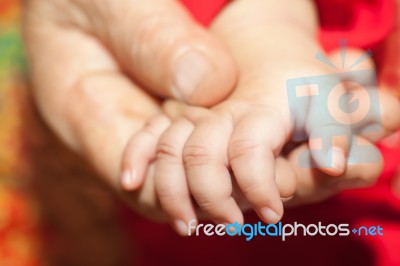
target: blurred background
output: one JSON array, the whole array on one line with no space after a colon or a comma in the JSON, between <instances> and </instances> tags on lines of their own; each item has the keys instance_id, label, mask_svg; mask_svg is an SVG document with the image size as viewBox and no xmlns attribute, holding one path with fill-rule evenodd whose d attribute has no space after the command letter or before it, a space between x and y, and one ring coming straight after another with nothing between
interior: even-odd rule
<instances>
[{"instance_id":1,"label":"blurred background","mask_svg":"<svg viewBox=\"0 0 400 266\"><path fill-rule=\"evenodd\" d=\"M97 182L92 170L79 158L62 145L41 120L31 102L27 89L26 69L20 32L21 0L0 0L0 266L69 265L126 265L127 261L126 240L121 232L121 227L118 223L116 201L104 185Z\"/></svg>"},{"instance_id":2,"label":"blurred background","mask_svg":"<svg viewBox=\"0 0 400 266\"><path fill-rule=\"evenodd\" d=\"M212 257L214 262L225 261L227 254L222 254L220 248L229 242L244 250L246 265L251 259L258 263L260 258L264 258L268 249L282 265L293 265L293 259L299 265L295 253L311 261L311 255L319 254L311 265L341 265L400 265L399 256L391 257L387 254L398 254L400 235L400 198L390 191L393 173L388 173L382 177L375 188L357 192L353 191L319 205L288 210L285 220L289 222L304 217L304 213L313 213L303 223L315 223L314 217L325 221L362 223L384 225L388 238L351 238L344 242L338 238L325 240L321 238L314 240L300 238L287 244L276 241L266 243L261 237L250 245L237 239L207 241L207 238L183 241L167 226L155 225L135 218L137 223L132 225L123 204L119 202L85 162L65 147L41 120L29 94L29 86L20 30L21 24L21 0L0 0L0 266L73 265L134 265L132 258L146 257L144 265L149 265L152 260L158 263L152 265L169 265L166 258L181 259L181 266L198 255L196 248L206 247L202 258ZM397 138L398 148L383 147L387 167L397 169L400 143ZM135 246L130 233L134 233L141 240L140 245ZM396 180L400 191L400 174ZM202 266L200 259L194 263ZM134 228L129 233L128 226ZM336 14L329 9L329 14Z\"/></svg>"}]
</instances>

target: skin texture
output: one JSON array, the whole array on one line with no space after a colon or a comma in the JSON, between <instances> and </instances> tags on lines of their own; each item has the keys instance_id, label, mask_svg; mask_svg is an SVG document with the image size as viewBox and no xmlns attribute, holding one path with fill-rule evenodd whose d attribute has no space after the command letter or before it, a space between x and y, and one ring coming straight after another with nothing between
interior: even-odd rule
<instances>
[{"instance_id":1,"label":"skin texture","mask_svg":"<svg viewBox=\"0 0 400 266\"><path fill-rule=\"evenodd\" d=\"M45 120L65 143L88 160L111 187L124 197L126 193L121 191L118 178L123 151L131 136L142 128L154 116L161 112L160 98L167 97L177 98L188 103L207 106L217 103L229 94L238 77L236 67L224 46L214 36L198 25L176 1L153 0L149 1L105 1L101 0L89 1L84 0L68 1L64 0L48 1L25 1L24 14L24 37L33 86L32 94L39 109ZM130 194L129 202L136 207L149 205L138 203L147 201L145 195L153 195L144 188L142 192ZM184 69L188 62L198 66L195 74L188 72ZM147 210L148 216L161 216L160 210L156 215ZM201 72L203 76L196 76L196 72Z\"/></svg>"},{"instance_id":2,"label":"skin texture","mask_svg":"<svg viewBox=\"0 0 400 266\"><path fill-rule=\"evenodd\" d=\"M359 187L372 183L381 170L381 159L363 166L369 173L353 164L347 167L347 159L354 160L357 156L355 152L357 143L369 146L379 155L379 151L370 142L392 133L398 126L400 122L396 114L400 111L398 101L386 91L380 92L381 110L385 117L382 124L384 129L373 135L362 134L361 128L353 129L360 133L359 137L333 139L333 144L337 152L332 154L328 148L322 155L314 152L313 141L309 141L309 146L301 145L289 154L287 161L280 155L285 144L289 143L290 137L304 131L311 140L321 135L331 138L352 134L351 122L356 118L335 108L330 115L349 124L327 122L327 117L319 117L321 105L327 105L326 100L311 100L304 106L288 106L285 81L293 77L328 75L335 73L313 58L321 50L315 38L316 16L311 1L292 1L293 9L288 10L282 1L249 1L236 1L222 12L211 27L212 31L225 42L236 61L241 74L237 86L231 96L220 104L210 109L191 107L167 103L165 108L175 120L161 136L151 158L151 151L146 150L149 159L155 159L154 179L156 191L162 207L170 217L175 228L182 234L186 231L185 224L196 217L197 207L216 223L243 222L241 207L250 205L265 222L277 223L283 215L283 201L296 206L296 200L287 201L292 197L303 203L320 200L346 187ZM136 183L124 183L126 190L133 190L144 176L146 162L141 154L144 138L140 132L131 141L127 148L122 167L124 179L131 174L135 175ZM311 155L320 171L299 166L298 161L301 151L311 150ZM356 91L361 88L350 88L346 82L351 81L353 77L346 77L335 93L341 95L347 91ZM370 115L366 124L377 123L381 114L375 113ZM310 200L310 192L317 187L318 181L324 188ZM356 59L361 56L362 51L350 50L348 57ZM372 61L365 61L358 69L374 69ZM296 108L294 126L291 126L289 108ZM339 61L338 52L331 54L331 61ZM366 100L361 98L361 106L369 105ZM274 10L270 15L264 10ZM154 143L145 147L155 147ZM329 164L332 155L333 165Z\"/></svg>"},{"instance_id":3,"label":"skin texture","mask_svg":"<svg viewBox=\"0 0 400 266\"><path fill-rule=\"evenodd\" d=\"M86 159L111 187L138 212L149 218L163 220L178 216L174 221L188 219L195 211L196 217L215 218L211 213L189 202L176 214L164 203L160 203L160 190L172 182L164 184L155 181L156 163L151 162L156 157L157 143L175 116L165 117L161 113L175 114L199 132L197 120L211 117L214 124L226 123L224 108L234 108L239 99L245 113L254 105L243 98L264 94L264 84L251 83L251 70L254 58L262 55L261 50L275 48L260 46L249 55L242 47L248 42L253 43L254 37L275 32L264 32L265 23L257 13L257 8L249 8L254 5L262 10L269 6L258 6L270 1L238 1L230 10L243 10L239 12L224 13L214 25L211 33L198 26L177 2L164 0L133 1L76 0L72 1L60 0L48 1L26 0L24 27L24 34L33 85L32 93L42 115L50 126L67 145ZM262 186L274 193L276 208L281 208L279 197L287 199L294 195L291 204L311 202L329 196L338 191L328 182L316 182L321 175L327 180L333 178L318 171L304 172L300 182L298 166L295 157L278 157L276 153L269 164L275 166L275 186L272 171L268 178L269 186ZM354 165L350 174L348 166L338 178L345 180L340 188L352 187L351 181L358 178L370 184L378 175L375 165L358 166ZM162 97L173 97L195 105L214 106L229 95L237 82L239 74L234 62L240 63L240 71L249 70L249 76L240 78L238 89L228 102L212 109L192 108L185 113L186 107L174 104L167 104L162 108ZM230 186L224 160L219 160L217 171L223 172L223 180L228 181L226 188L232 187L232 195L225 194L238 215L242 215L234 204L245 210L250 206L235 180ZM137 179L132 179L134 191L124 191L120 184L120 168L122 164L123 172L137 170ZM178 63L187 51L196 51L188 55L190 62L196 62L195 73L182 71L188 69ZM235 40L238 28L253 30L243 34L242 42ZM316 25L312 22L301 24L303 33L312 29ZM236 16L247 17L241 25L234 24L238 21ZM359 166L369 170L359 175ZM187 187L179 186L186 198ZM256 76L257 71L266 71L267 65L252 73ZM131 154L130 150L136 145L138 153ZM237 120L248 120L241 117L246 114L239 114ZM269 112L280 114L273 107ZM226 220L225 215L220 215L219 220ZM226 133L223 140L229 139L230 135ZM219 147L218 152L224 151L226 147ZM284 22L282 27L289 27L289 23ZM278 54L271 52L270 58ZM299 147L288 154L294 154ZM200 78L196 73L204 73ZM179 135L187 132L179 130ZM187 180L179 179L179 184ZM204 200L202 207L208 205ZM278 21L282 18L271 18ZM186 156L190 154L186 148ZM185 80L182 76L191 78ZM252 200L253 205L258 203Z\"/></svg>"}]
</instances>

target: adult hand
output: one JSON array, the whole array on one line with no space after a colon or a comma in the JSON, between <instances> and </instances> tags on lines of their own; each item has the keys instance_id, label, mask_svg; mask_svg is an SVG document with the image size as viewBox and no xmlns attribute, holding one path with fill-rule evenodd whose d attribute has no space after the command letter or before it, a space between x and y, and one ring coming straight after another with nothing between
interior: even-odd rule
<instances>
[{"instance_id":1,"label":"adult hand","mask_svg":"<svg viewBox=\"0 0 400 266\"><path fill-rule=\"evenodd\" d=\"M228 95L236 82L237 75L235 65L221 43L210 33L197 24L177 1L169 0L128 1L120 0L107 1L103 0L30 0L25 2L24 17L24 35L33 86L33 96L40 111L46 121L63 141L71 148L84 156L115 190L120 191L118 179L122 153L130 137L147 123L149 119L160 112L159 102L155 96L175 98L190 104L209 106L217 103ZM129 197L131 203L138 207L149 191L145 185L134 197ZM163 122L156 126L163 127Z\"/></svg>"}]
</instances>

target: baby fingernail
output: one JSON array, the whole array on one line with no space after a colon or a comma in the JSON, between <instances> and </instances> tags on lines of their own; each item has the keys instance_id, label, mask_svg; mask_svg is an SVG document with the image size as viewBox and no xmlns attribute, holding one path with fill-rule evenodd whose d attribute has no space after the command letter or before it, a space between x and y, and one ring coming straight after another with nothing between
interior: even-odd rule
<instances>
[{"instance_id":1,"label":"baby fingernail","mask_svg":"<svg viewBox=\"0 0 400 266\"><path fill-rule=\"evenodd\" d=\"M210 76L212 69L212 64L206 56L200 52L195 50L188 50L178 59L174 68L174 78L173 89L176 97L180 99L185 100L189 99L204 79L206 79L209 74Z\"/></svg>"},{"instance_id":2,"label":"baby fingernail","mask_svg":"<svg viewBox=\"0 0 400 266\"><path fill-rule=\"evenodd\" d=\"M188 228L187 224L184 221L180 220L176 220L174 224L177 231L179 235L184 236L188 236Z\"/></svg>"},{"instance_id":3,"label":"baby fingernail","mask_svg":"<svg viewBox=\"0 0 400 266\"><path fill-rule=\"evenodd\" d=\"M260 211L260 213L262 217L264 220L265 221L269 223L274 223L274 224L278 222L281 218L281 216L276 213L276 212L269 208L262 208Z\"/></svg>"},{"instance_id":4,"label":"baby fingernail","mask_svg":"<svg viewBox=\"0 0 400 266\"><path fill-rule=\"evenodd\" d=\"M136 177L136 172L134 171L129 170L125 170L122 175L122 185L125 190L130 190L135 189Z\"/></svg>"},{"instance_id":5,"label":"baby fingernail","mask_svg":"<svg viewBox=\"0 0 400 266\"><path fill-rule=\"evenodd\" d=\"M340 148L336 147L332 147L331 149L332 163L333 168L335 168L341 171L345 170L346 160L344 151Z\"/></svg>"}]
</instances>

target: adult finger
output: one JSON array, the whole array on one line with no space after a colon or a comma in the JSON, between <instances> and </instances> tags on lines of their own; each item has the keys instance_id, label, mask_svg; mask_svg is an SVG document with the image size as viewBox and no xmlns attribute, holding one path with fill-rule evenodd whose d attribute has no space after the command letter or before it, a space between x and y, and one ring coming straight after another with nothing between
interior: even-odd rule
<instances>
[{"instance_id":1,"label":"adult finger","mask_svg":"<svg viewBox=\"0 0 400 266\"><path fill-rule=\"evenodd\" d=\"M139 0L125 1L89 1L79 0L78 3L88 21L80 22L81 26L100 38L118 59L125 71L129 72L138 83L159 96L174 97L191 104L210 106L216 104L229 95L236 81L237 75L235 64L222 43L194 20L178 1L168 0L155 0L143 1Z\"/></svg>"},{"instance_id":2,"label":"adult finger","mask_svg":"<svg viewBox=\"0 0 400 266\"><path fill-rule=\"evenodd\" d=\"M119 189L118 175L123 151L133 133L137 132L152 117L160 111L158 103L122 74L113 58L97 39L74 28L66 28L52 24L40 17L28 17L26 21L25 36L28 57L30 65L32 81L34 86L33 95L40 110L45 119L57 134L68 146L86 157L87 159L112 187Z\"/></svg>"}]
</instances>

